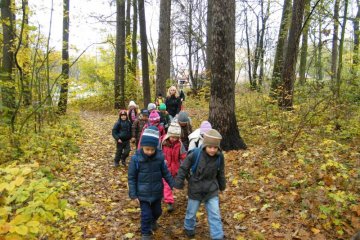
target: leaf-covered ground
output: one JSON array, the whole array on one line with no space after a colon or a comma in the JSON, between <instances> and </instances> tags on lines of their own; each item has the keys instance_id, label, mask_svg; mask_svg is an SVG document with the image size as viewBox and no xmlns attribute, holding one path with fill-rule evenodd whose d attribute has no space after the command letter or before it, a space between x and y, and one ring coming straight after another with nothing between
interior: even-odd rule
<instances>
[{"instance_id":1,"label":"leaf-covered ground","mask_svg":"<svg viewBox=\"0 0 360 240\"><path fill-rule=\"evenodd\" d=\"M348 239L360 226L360 208L358 195L349 196L349 192L356 192L360 189L356 185L358 173L356 169L345 173L334 166L330 166L328 171L323 172L315 170L312 164L304 165L293 150L274 149L263 145L250 145L248 151L233 151L226 153L226 172L228 183L226 191L220 195L221 203L221 210L226 238L232 239ZM116 170L113 166L113 160L115 149L115 145L111 135L111 129L117 117L115 114L107 114L95 112L81 112L81 124L85 135L81 143L78 159L63 176L71 183L72 188L65 197L78 210L78 217L72 224L77 227L73 229L72 236L85 239L139 239L140 233L140 216L139 207L128 198L127 185L127 168L120 167ZM154 235L154 239L186 239L183 230L183 222L186 206L186 189L176 195L175 211L169 214L163 204L163 214L159 221L160 227ZM209 239L208 227L204 207L202 206L197 216L198 220L196 239ZM338 216L341 211L335 208L342 207L342 203L351 204L345 216ZM202 112L189 109L190 115L198 117L204 117ZM360 157L351 151L343 156L355 159ZM321 180L325 188L318 188L316 183ZM328 196L331 189L333 196L333 202ZM347 191L335 191L345 186ZM330 176L331 168L336 177ZM261 134L262 129L258 129L256 134ZM303 155L303 161L309 161ZM345 174L342 179L338 174Z\"/></svg>"}]
</instances>

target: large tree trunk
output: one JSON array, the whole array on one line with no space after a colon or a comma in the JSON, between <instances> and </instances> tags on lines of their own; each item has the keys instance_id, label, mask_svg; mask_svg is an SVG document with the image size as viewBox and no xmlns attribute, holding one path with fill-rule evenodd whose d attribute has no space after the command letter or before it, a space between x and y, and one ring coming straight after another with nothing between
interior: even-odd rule
<instances>
[{"instance_id":1,"label":"large tree trunk","mask_svg":"<svg viewBox=\"0 0 360 240\"><path fill-rule=\"evenodd\" d=\"M208 78L212 77L211 76L211 69L212 49L211 33L212 31L212 18L213 18L211 10L212 8L213 0L208 0L207 3L207 17L206 36L206 70Z\"/></svg>"},{"instance_id":2,"label":"large tree trunk","mask_svg":"<svg viewBox=\"0 0 360 240\"><path fill-rule=\"evenodd\" d=\"M292 0L284 0L283 9L280 27L278 36L278 40L276 50L274 62L271 86L270 96L274 98L278 98L279 87L281 83L281 77L285 53L286 50L285 45L288 35L288 31L290 23L291 17L291 6Z\"/></svg>"},{"instance_id":3,"label":"large tree trunk","mask_svg":"<svg viewBox=\"0 0 360 240\"><path fill-rule=\"evenodd\" d=\"M160 0L160 9L159 32L158 49L157 62L156 85L156 94L161 93L164 97L166 93L166 80L170 79L170 67L171 59L170 46L171 30L170 26L171 22L171 1L167 0Z\"/></svg>"},{"instance_id":4,"label":"large tree trunk","mask_svg":"<svg viewBox=\"0 0 360 240\"><path fill-rule=\"evenodd\" d=\"M14 65L14 42L15 38L14 25L14 13L12 12L13 0L2 0L1 3L1 15L3 34L3 46L2 52L3 56L1 68L1 79L4 83L1 88L2 94L2 101L5 108L4 111L4 116L7 123L11 123L11 117L15 109L15 96L16 92L15 87L15 80L13 71Z\"/></svg>"},{"instance_id":5,"label":"large tree trunk","mask_svg":"<svg viewBox=\"0 0 360 240\"><path fill-rule=\"evenodd\" d=\"M144 107L146 107L151 101L151 94L150 90L149 73L148 56L147 43L146 24L145 13L144 4L144 0L138 0L139 8L139 21L140 29L141 51L142 73L143 94L144 102Z\"/></svg>"},{"instance_id":6,"label":"large tree trunk","mask_svg":"<svg viewBox=\"0 0 360 240\"><path fill-rule=\"evenodd\" d=\"M245 149L246 145L240 136L235 115L235 0L229 0L227 1L214 1L212 11L213 16L212 41L213 52L211 65L212 73L211 93L210 104L209 120L212 124L214 129L216 129L222 134L223 138L221 146L224 150Z\"/></svg>"},{"instance_id":7,"label":"large tree trunk","mask_svg":"<svg viewBox=\"0 0 360 240\"><path fill-rule=\"evenodd\" d=\"M306 81L306 72L307 60L308 40L309 31L310 21L311 21L309 16L310 12L310 0L306 0L304 19L304 20L308 20L305 23L302 34L302 43L300 52L301 52L300 62L299 71L299 82L302 86Z\"/></svg>"},{"instance_id":8,"label":"large tree trunk","mask_svg":"<svg viewBox=\"0 0 360 240\"><path fill-rule=\"evenodd\" d=\"M114 83L115 99L115 109L125 108L125 95L124 97L125 91L125 52L125 0L116 0L117 9L116 20L116 41L115 64L115 79Z\"/></svg>"},{"instance_id":9,"label":"large tree trunk","mask_svg":"<svg viewBox=\"0 0 360 240\"><path fill-rule=\"evenodd\" d=\"M334 93L335 89L335 84L337 73L338 45L338 41L339 21L339 10L340 0L335 0L334 11L334 17L333 19L334 23L333 38L332 45L331 68L331 83L333 91Z\"/></svg>"},{"instance_id":10,"label":"large tree trunk","mask_svg":"<svg viewBox=\"0 0 360 240\"><path fill-rule=\"evenodd\" d=\"M137 72L136 74L137 66L137 56L138 52L137 47L137 33L138 19L137 0L133 0L133 23L132 42L132 59L131 68L131 72L134 77L134 78L136 82Z\"/></svg>"},{"instance_id":11,"label":"large tree trunk","mask_svg":"<svg viewBox=\"0 0 360 240\"><path fill-rule=\"evenodd\" d=\"M297 58L299 47L299 41L301 33L302 27L303 17L304 13L305 1L294 1L293 6L293 12L291 25L289 35L289 42L288 47L286 53L286 57L284 63L282 75L282 80L283 82L281 90L281 99L279 99L279 105L282 109L291 110L293 106L293 98L294 84L296 77L295 73L296 67Z\"/></svg>"},{"instance_id":12,"label":"large tree trunk","mask_svg":"<svg viewBox=\"0 0 360 240\"><path fill-rule=\"evenodd\" d=\"M342 80L341 78L343 63L342 61L344 44L346 27L347 17L348 4L348 0L344 0L344 14L343 21L341 29L341 37L339 45L339 56L337 73L336 82L336 89L335 94L336 98L339 98L340 96L340 91Z\"/></svg>"},{"instance_id":13,"label":"large tree trunk","mask_svg":"<svg viewBox=\"0 0 360 240\"><path fill-rule=\"evenodd\" d=\"M63 3L63 28L62 49L62 79L60 92L60 96L58 104L58 110L60 114L65 114L67 110L68 93L69 73L69 19L69 8L70 0L64 0Z\"/></svg>"}]
</instances>

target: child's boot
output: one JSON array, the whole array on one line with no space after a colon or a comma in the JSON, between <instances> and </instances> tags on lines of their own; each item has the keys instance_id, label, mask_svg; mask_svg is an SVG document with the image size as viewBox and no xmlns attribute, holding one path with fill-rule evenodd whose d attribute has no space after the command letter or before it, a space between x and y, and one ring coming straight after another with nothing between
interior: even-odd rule
<instances>
[{"instance_id":1,"label":"child's boot","mask_svg":"<svg viewBox=\"0 0 360 240\"><path fill-rule=\"evenodd\" d=\"M173 212L174 210L173 204L172 203L168 203L167 208L168 213L169 212Z\"/></svg>"},{"instance_id":2,"label":"child's boot","mask_svg":"<svg viewBox=\"0 0 360 240\"><path fill-rule=\"evenodd\" d=\"M148 234L143 234L141 238L141 240L151 240L152 239L152 235Z\"/></svg>"},{"instance_id":3,"label":"child's boot","mask_svg":"<svg viewBox=\"0 0 360 240\"><path fill-rule=\"evenodd\" d=\"M184 229L185 233L188 238L193 238L195 235L195 230L192 230Z\"/></svg>"},{"instance_id":4,"label":"child's boot","mask_svg":"<svg viewBox=\"0 0 360 240\"><path fill-rule=\"evenodd\" d=\"M122 159L121 162L124 167L126 166L126 163L125 159Z\"/></svg>"},{"instance_id":5,"label":"child's boot","mask_svg":"<svg viewBox=\"0 0 360 240\"><path fill-rule=\"evenodd\" d=\"M151 224L151 227L152 231L156 231L159 227L158 223L155 221Z\"/></svg>"}]
</instances>

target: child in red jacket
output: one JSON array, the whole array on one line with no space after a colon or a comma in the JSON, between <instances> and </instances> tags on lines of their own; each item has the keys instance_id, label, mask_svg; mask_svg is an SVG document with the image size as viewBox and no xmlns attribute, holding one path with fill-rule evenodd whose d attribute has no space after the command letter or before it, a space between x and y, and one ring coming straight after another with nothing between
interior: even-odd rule
<instances>
[{"instance_id":1,"label":"child in red jacket","mask_svg":"<svg viewBox=\"0 0 360 240\"><path fill-rule=\"evenodd\" d=\"M181 128L178 123L171 123L168 129L168 131L162 143L162 150L165 157L165 161L170 172L174 178L177 174L177 173L182 161L186 158L186 151L181 141L180 142ZM167 205L168 212L172 212L174 210L173 206L174 202L174 199L172 191L168 184L163 179L164 187L164 201Z\"/></svg>"}]
</instances>

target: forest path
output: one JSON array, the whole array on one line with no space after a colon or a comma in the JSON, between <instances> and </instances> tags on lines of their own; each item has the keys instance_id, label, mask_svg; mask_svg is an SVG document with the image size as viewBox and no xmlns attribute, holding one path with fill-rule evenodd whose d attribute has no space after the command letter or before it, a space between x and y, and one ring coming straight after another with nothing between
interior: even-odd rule
<instances>
[{"instance_id":1,"label":"forest path","mask_svg":"<svg viewBox=\"0 0 360 240\"><path fill-rule=\"evenodd\" d=\"M82 239L140 239L140 211L139 206L129 199L127 187L127 167L114 168L113 163L115 152L115 144L111 134L111 130L113 125L117 119L118 116L96 112L81 111L81 125L84 131L84 137L80 144L80 151L78 155L78 161L74 163L73 170L66 175L66 180L70 182L71 188L67 197L69 202L73 205L77 206L78 216L74 225L80 227L82 231ZM176 196L175 211L170 214L166 211L166 207L163 203L163 214L159 220L160 228L155 232L154 239L185 239L183 232L183 220L186 208L186 191L182 191ZM197 239L208 239L208 230L205 216L203 224L197 228ZM132 143L130 157L135 147ZM200 215L204 212L202 206ZM131 161L129 156L127 162Z\"/></svg>"}]
</instances>

